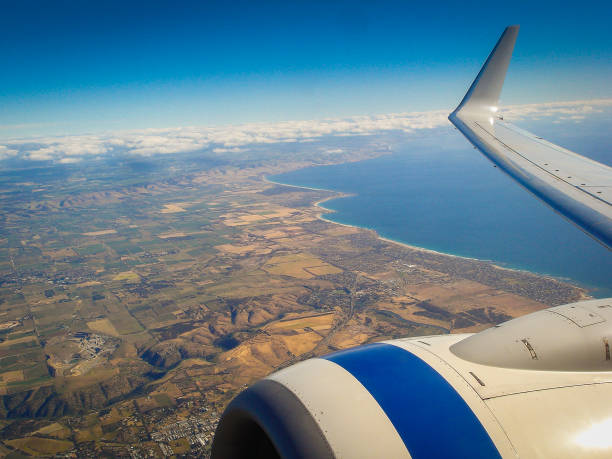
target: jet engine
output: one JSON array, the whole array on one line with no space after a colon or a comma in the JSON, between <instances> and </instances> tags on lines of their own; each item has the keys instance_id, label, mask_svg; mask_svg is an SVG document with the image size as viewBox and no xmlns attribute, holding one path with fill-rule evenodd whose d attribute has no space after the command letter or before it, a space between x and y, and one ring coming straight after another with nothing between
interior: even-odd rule
<instances>
[{"instance_id":1,"label":"jet engine","mask_svg":"<svg viewBox=\"0 0 612 459\"><path fill-rule=\"evenodd\" d=\"M547 309L515 319L476 334L448 335L401 339L366 345L307 360L272 374L239 394L227 407L218 426L212 448L212 458L281 457L285 458L436 457L610 457L612 453L612 362L610 356L610 342L612 338L612 299L584 301Z\"/></svg>"}]
</instances>

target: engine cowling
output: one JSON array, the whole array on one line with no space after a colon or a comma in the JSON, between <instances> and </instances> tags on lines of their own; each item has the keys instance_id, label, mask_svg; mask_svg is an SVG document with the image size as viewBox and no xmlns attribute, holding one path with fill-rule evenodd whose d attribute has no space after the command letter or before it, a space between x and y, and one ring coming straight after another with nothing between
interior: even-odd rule
<instances>
[{"instance_id":1,"label":"engine cowling","mask_svg":"<svg viewBox=\"0 0 612 459\"><path fill-rule=\"evenodd\" d=\"M612 453L612 439L605 427L612 419L612 366L605 348L612 318L611 299L581 302L537 312L476 334L435 336L403 339L367 345L308 360L270 375L241 393L229 404L220 421L212 448L213 458L280 457L288 458L363 457L549 457L606 456ZM570 352L575 340L568 339L567 365L563 364L558 343L550 340L561 333L575 337L580 342L598 343L590 354L581 347L579 360ZM499 353L498 363L492 354L492 349Z\"/></svg>"}]
</instances>

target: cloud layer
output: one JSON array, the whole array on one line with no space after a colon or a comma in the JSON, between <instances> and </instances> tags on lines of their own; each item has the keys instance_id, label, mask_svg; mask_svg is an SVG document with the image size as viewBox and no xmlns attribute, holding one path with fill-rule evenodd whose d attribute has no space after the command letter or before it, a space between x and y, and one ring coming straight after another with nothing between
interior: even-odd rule
<instances>
[{"instance_id":1,"label":"cloud layer","mask_svg":"<svg viewBox=\"0 0 612 459\"><path fill-rule=\"evenodd\" d=\"M79 135L53 138L19 139L0 145L0 161L13 158L64 163L75 163L87 158L95 158L116 152L131 155L147 156L191 152L209 149L218 154L238 154L250 145L311 141L327 136L343 136L370 135L393 131L409 134L426 129L432 129L448 125L447 110L434 111L367 116L358 116L349 118L302 121L290 121L275 123L255 123L215 127L191 127L118 132L98 135ZM511 121L530 119L549 119L553 122L568 121L579 121L590 115L612 108L612 99L507 106L503 111L505 118Z\"/></svg>"},{"instance_id":2,"label":"cloud layer","mask_svg":"<svg viewBox=\"0 0 612 459\"><path fill-rule=\"evenodd\" d=\"M515 121L526 119L531 119L533 120L550 118L553 122L570 121L582 121L588 116L606 111L612 108L612 99L598 99L594 100L585 100L566 102L558 102L534 104L512 105L504 108L503 112L506 120Z\"/></svg>"}]
</instances>

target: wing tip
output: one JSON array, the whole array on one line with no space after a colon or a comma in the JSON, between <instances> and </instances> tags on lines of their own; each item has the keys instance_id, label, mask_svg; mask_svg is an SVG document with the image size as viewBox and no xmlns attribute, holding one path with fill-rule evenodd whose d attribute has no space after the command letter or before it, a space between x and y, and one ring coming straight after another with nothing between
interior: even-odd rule
<instances>
[{"instance_id":1,"label":"wing tip","mask_svg":"<svg viewBox=\"0 0 612 459\"><path fill-rule=\"evenodd\" d=\"M466 94L451 116L457 113L463 109L470 107L470 111L480 111L496 107L499 99L520 26L521 25L515 24L506 27L500 37Z\"/></svg>"}]
</instances>

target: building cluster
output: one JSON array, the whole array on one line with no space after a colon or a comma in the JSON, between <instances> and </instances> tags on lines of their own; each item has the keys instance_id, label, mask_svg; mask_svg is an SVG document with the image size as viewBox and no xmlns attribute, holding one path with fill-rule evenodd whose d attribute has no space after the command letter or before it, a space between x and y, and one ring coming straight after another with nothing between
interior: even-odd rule
<instances>
[{"instance_id":1,"label":"building cluster","mask_svg":"<svg viewBox=\"0 0 612 459\"><path fill-rule=\"evenodd\" d=\"M77 332L72 339L78 342L80 350L80 357L87 360L97 357L99 355L106 353L111 353L116 349L116 344L111 341L106 337L100 335L83 332Z\"/></svg>"},{"instance_id":2,"label":"building cluster","mask_svg":"<svg viewBox=\"0 0 612 459\"><path fill-rule=\"evenodd\" d=\"M208 450L218 423L219 419L216 412L211 412L211 416L203 417L191 416L184 420L178 421L165 426L160 430L150 434L151 439L157 443L160 449L165 456L171 456L177 454L170 445L170 443L185 437L190 444L191 454Z\"/></svg>"}]
</instances>

